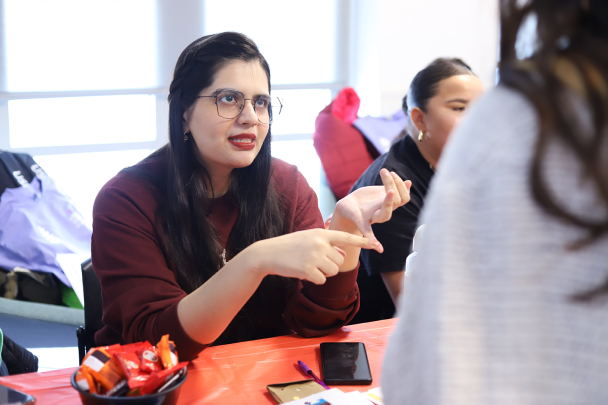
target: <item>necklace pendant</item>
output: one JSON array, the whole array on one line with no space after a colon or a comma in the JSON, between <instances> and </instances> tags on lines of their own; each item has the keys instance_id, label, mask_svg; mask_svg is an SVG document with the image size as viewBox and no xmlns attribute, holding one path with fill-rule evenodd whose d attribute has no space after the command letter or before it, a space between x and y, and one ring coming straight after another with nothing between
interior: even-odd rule
<instances>
[{"instance_id":1,"label":"necklace pendant","mask_svg":"<svg viewBox=\"0 0 608 405\"><path fill-rule=\"evenodd\" d=\"M224 249L221 255L223 263L223 265L226 265L227 264L226 257L226 250Z\"/></svg>"}]
</instances>

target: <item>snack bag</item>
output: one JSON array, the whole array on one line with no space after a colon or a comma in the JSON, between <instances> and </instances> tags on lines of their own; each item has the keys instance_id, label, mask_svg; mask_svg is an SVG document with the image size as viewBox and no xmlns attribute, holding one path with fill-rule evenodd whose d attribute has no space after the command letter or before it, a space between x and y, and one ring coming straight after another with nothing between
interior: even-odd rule
<instances>
[{"instance_id":1,"label":"snack bag","mask_svg":"<svg viewBox=\"0 0 608 405\"><path fill-rule=\"evenodd\" d=\"M97 389L96 384L93 378L89 372L85 369L82 368L77 371L75 378L76 383L79 388L83 391L87 391L93 394L97 394Z\"/></svg>"},{"instance_id":2,"label":"snack bag","mask_svg":"<svg viewBox=\"0 0 608 405\"><path fill-rule=\"evenodd\" d=\"M149 344L149 347L138 351L138 355L139 355L141 359L140 366L141 371L149 373L157 372L162 370L163 368L161 361L157 353L157 348Z\"/></svg>"},{"instance_id":3,"label":"snack bag","mask_svg":"<svg viewBox=\"0 0 608 405\"><path fill-rule=\"evenodd\" d=\"M82 365L75 375L76 385L80 391L85 391L99 395L114 396L134 396L148 394L170 388L176 380L180 379L183 375L188 362L178 363L178 357L174 342L169 340L169 335L164 335L156 348L149 341L129 344L122 346L118 344L90 349L84 359Z\"/></svg>"},{"instance_id":4,"label":"snack bag","mask_svg":"<svg viewBox=\"0 0 608 405\"><path fill-rule=\"evenodd\" d=\"M178 364L178 357L176 349L174 343L171 341L169 341L169 335L164 335L156 346L158 355L162 363L163 369L169 369L173 367Z\"/></svg>"},{"instance_id":5,"label":"snack bag","mask_svg":"<svg viewBox=\"0 0 608 405\"><path fill-rule=\"evenodd\" d=\"M102 393L109 391L125 378L122 370L118 364L114 361L106 350L98 348L93 348L83 361L81 369L89 373L94 379L94 380L102 386Z\"/></svg>"},{"instance_id":6,"label":"snack bag","mask_svg":"<svg viewBox=\"0 0 608 405\"><path fill-rule=\"evenodd\" d=\"M121 346L120 344L114 344L114 345L102 347L98 347L92 348L88 351L83 359L83 363L88 358L90 354L97 350L103 350L110 355L113 351L119 350Z\"/></svg>"},{"instance_id":7,"label":"snack bag","mask_svg":"<svg viewBox=\"0 0 608 405\"><path fill-rule=\"evenodd\" d=\"M141 387L140 394L144 395L153 393L164 384L169 380L177 373L182 369L187 367L188 362L182 362L170 368L162 370L158 372L151 374L149 379L143 387Z\"/></svg>"},{"instance_id":8,"label":"snack bag","mask_svg":"<svg viewBox=\"0 0 608 405\"><path fill-rule=\"evenodd\" d=\"M144 385L150 376L147 372L143 372L140 367L140 358L135 352L127 352L125 353L115 353L111 356L115 362L120 365L124 375L126 376L127 386L128 384L127 391Z\"/></svg>"},{"instance_id":9,"label":"snack bag","mask_svg":"<svg viewBox=\"0 0 608 405\"><path fill-rule=\"evenodd\" d=\"M119 353L135 353L143 348L151 346L150 342L144 341L146 342L139 342L130 344L122 345L114 345L107 348L106 347L106 351L110 354Z\"/></svg>"},{"instance_id":10,"label":"snack bag","mask_svg":"<svg viewBox=\"0 0 608 405\"><path fill-rule=\"evenodd\" d=\"M110 390L105 393L106 396L123 396L129 389L127 381L123 379L116 385Z\"/></svg>"}]
</instances>

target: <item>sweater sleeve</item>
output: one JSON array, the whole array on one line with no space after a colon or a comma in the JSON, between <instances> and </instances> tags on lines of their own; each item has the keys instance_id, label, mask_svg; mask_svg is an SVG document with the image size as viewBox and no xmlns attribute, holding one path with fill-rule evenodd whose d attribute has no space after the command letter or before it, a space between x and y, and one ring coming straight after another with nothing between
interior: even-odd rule
<instances>
[{"instance_id":1,"label":"sweater sleeve","mask_svg":"<svg viewBox=\"0 0 608 405\"><path fill-rule=\"evenodd\" d=\"M128 343L147 340L156 344L164 334L169 334L178 349L181 358L187 360L195 357L205 346L191 339L184 330L177 317L177 304L187 295L179 286L174 272L169 269L158 240L154 225L154 205L149 202L154 200L151 192L140 185L125 179L112 180L101 190L95 202L94 211L92 244L91 248L93 265L102 287L103 317L104 328L95 335L97 344Z\"/></svg>"},{"instance_id":2,"label":"sweater sleeve","mask_svg":"<svg viewBox=\"0 0 608 405\"><path fill-rule=\"evenodd\" d=\"M328 278L324 285L316 285L307 281L298 280L291 292L283 317L286 324L298 334L305 337L310 337L324 335L332 332L348 323L355 315L359 307L359 292L356 280L359 266L352 271L340 273L333 277ZM293 165L285 170L291 172L289 178L296 179L285 182L291 184L283 191L290 196L291 232L316 228L323 228L323 222L316 195L303 176Z\"/></svg>"}]
</instances>

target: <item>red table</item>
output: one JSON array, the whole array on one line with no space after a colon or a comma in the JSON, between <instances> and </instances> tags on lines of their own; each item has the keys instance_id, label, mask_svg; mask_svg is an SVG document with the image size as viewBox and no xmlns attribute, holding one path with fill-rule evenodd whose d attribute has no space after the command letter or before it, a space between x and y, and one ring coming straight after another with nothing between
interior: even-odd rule
<instances>
[{"instance_id":1,"label":"red table","mask_svg":"<svg viewBox=\"0 0 608 405\"><path fill-rule=\"evenodd\" d=\"M395 325L396 319L386 320L344 327L330 335L308 339L293 335L207 348L188 366L188 377L181 389L178 404L237 404L241 403L264 404L277 404L267 392L266 385L305 379L297 364L298 359L304 361L316 374L320 375L320 360L319 343L324 342L357 341L365 343L374 383L369 386L339 386L343 392L358 390L363 392L380 385L381 365L389 336ZM81 404L78 393L71 387L70 377L76 368L69 368L50 372L25 374L0 378L0 383L36 397L38 404L60 405Z\"/></svg>"}]
</instances>

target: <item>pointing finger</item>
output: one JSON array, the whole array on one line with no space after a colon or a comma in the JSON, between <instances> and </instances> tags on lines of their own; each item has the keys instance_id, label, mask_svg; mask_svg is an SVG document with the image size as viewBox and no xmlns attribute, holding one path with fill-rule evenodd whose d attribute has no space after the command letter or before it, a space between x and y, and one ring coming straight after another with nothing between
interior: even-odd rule
<instances>
[{"instance_id":1,"label":"pointing finger","mask_svg":"<svg viewBox=\"0 0 608 405\"><path fill-rule=\"evenodd\" d=\"M328 231L328 239L329 243L333 246L351 246L370 249L371 248L375 248L378 243L373 235L370 224L366 225L368 229L360 229L362 228L361 224L356 224L365 236L371 234L372 240L368 237L364 237L353 235L349 233L340 231Z\"/></svg>"}]
</instances>

